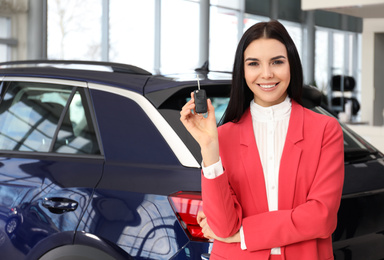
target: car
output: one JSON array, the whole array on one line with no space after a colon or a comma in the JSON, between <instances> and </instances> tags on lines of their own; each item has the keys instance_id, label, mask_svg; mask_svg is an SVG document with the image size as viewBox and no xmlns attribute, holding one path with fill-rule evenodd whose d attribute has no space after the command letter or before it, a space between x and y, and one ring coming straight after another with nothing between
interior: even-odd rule
<instances>
[{"instance_id":1,"label":"car","mask_svg":"<svg viewBox=\"0 0 384 260\"><path fill-rule=\"evenodd\" d=\"M12 208L8 217L6 221L5 228L5 232L9 237L9 239L13 244L19 250L24 253L28 253L29 249L34 247L36 243L54 233L61 232L51 220L49 216L43 212L39 206L37 200L33 203L24 203L19 207ZM21 229L18 225L22 225Z\"/></svg>"},{"instance_id":2,"label":"car","mask_svg":"<svg viewBox=\"0 0 384 260\"><path fill-rule=\"evenodd\" d=\"M205 239L196 220L197 212L203 208L201 197L201 156L199 146L180 122L180 110L197 86L196 77L216 108L216 118L218 125L228 102L231 85L231 74L200 69L184 73L164 75L154 74L132 65L106 62L42 60L38 61L19 61L0 63L0 253L4 259L172 259L208 259L212 241ZM345 155L345 184L333 243L335 259L382 259L384 238L384 155L345 125L341 124L344 133ZM323 96L315 87L305 86L303 97L303 104L316 112L333 116L331 111L321 101Z\"/></svg>"}]
</instances>

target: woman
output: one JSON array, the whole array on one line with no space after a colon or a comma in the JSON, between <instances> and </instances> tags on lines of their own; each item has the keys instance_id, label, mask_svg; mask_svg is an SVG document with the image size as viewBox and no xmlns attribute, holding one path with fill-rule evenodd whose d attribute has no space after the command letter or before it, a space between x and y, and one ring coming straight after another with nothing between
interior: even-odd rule
<instances>
[{"instance_id":1,"label":"woman","mask_svg":"<svg viewBox=\"0 0 384 260\"><path fill-rule=\"evenodd\" d=\"M187 129L200 145L203 161L202 190L204 206L204 212L199 212L198 221L206 238L215 239L210 259L306 259L333 259L332 241L331 236L336 226L344 175L343 138L340 126L334 118L321 115L301 107L302 69L296 47L284 27L277 21L257 23L247 30L238 44L234 64L232 86L229 102L221 128L216 128L213 105L208 99L208 114L206 118L193 112L195 107L193 93L190 100L182 109L180 119Z\"/></svg>"}]
</instances>

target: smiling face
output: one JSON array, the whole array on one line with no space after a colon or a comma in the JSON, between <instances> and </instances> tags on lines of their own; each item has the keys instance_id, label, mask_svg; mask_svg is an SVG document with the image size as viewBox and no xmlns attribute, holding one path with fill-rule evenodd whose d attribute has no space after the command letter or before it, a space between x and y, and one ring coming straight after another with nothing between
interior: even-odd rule
<instances>
[{"instance_id":1,"label":"smiling face","mask_svg":"<svg viewBox=\"0 0 384 260\"><path fill-rule=\"evenodd\" d=\"M288 59L286 47L280 41L273 39L260 38L250 43L244 52L244 75L246 83L254 95L254 101L258 104L265 107L275 105L283 102L287 95L287 91L290 81L290 67Z\"/></svg>"}]
</instances>

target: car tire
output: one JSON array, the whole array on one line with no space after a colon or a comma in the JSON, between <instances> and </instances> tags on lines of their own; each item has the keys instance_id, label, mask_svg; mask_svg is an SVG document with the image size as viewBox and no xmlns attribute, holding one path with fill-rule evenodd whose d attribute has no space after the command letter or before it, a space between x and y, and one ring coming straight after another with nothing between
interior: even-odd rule
<instances>
[{"instance_id":1,"label":"car tire","mask_svg":"<svg viewBox=\"0 0 384 260\"><path fill-rule=\"evenodd\" d=\"M82 245L66 245L54 249L48 252L38 259L41 260L73 260L115 260L115 258L109 255L103 251L99 249L88 246Z\"/></svg>"},{"instance_id":2,"label":"car tire","mask_svg":"<svg viewBox=\"0 0 384 260\"><path fill-rule=\"evenodd\" d=\"M11 219L7 221L7 223L5 227L5 231L9 234L13 234L16 230L19 224L19 220L16 218L11 218Z\"/></svg>"}]
</instances>

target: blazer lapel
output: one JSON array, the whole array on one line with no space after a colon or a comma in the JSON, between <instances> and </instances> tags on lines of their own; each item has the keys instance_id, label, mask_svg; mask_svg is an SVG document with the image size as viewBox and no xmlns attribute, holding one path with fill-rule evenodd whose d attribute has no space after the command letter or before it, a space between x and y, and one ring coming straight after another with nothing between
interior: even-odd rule
<instances>
[{"instance_id":1,"label":"blazer lapel","mask_svg":"<svg viewBox=\"0 0 384 260\"><path fill-rule=\"evenodd\" d=\"M303 107L298 104L294 101L292 101L292 109L285 143L280 163L279 180L279 189L278 202L280 210L291 209L293 205L293 203L298 166L300 161L302 150L296 143L303 139L303 128L304 112Z\"/></svg>"},{"instance_id":2,"label":"blazer lapel","mask_svg":"<svg viewBox=\"0 0 384 260\"><path fill-rule=\"evenodd\" d=\"M268 206L265 183L263 170L254 134L251 114L249 109L248 109L239 123L241 124L240 141L241 149L241 153L242 162L246 171L246 176L247 176L249 185L251 185L250 190L251 190L253 199L257 212L268 212Z\"/></svg>"}]
</instances>

